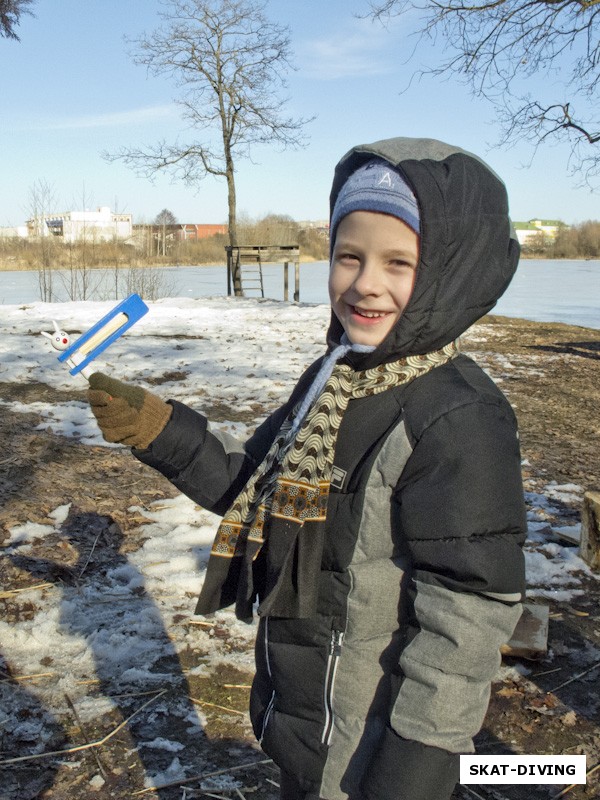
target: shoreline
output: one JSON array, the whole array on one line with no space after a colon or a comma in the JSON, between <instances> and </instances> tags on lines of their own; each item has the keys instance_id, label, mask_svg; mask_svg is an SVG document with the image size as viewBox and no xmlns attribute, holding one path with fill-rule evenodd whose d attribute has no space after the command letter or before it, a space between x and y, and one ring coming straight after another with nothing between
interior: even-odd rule
<instances>
[{"instance_id":1,"label":"shoreline","mask_svg":"<svg viewBox=\"0 0 600 800\"><path fill-rule=\"evenodd\" d=\"M116 267L116 271L121 271L143 269L183 268L214 267L221 267L226 268L226 261L220 262L180 263L121 264ZM0 272L37 272L41 271L40 267L26 266L17 266L0 263ZM85 267L85 270L115 272L115 264L112 265L90 265ZM320 263L319 260L311 256L300 256L300 264L316 263ZM47 271L69 271L70 267L50 267ZM83 271L81 267L76 266L72 269L75 273ZM273 264L282 263L284 262L264 262L263 266Z\"/></svg>"},{"instance_id":2,"label":"shoreline","mask_svg":"<svg viewBox=\"0 0 600 800\"><path fill-rule=\"evenodd\" d=\"M184 263L165 262L130 264L124 263L117 265L86 265L85 268L78 266L73 267L73 272L94 271L104 271L108 272L144 269L193 268L205 267L209 268L220 267L226 268L226 261L210 261L212 262ZM535 256L521 255L520 262L534 261L554 263L559 262L583 262L590 263L597 262L600 269L600 257L579 256L566 258L553 258L542 256ZM29 266L21 266L0 262L0 272L39 272L43 270L39 267ZM300 264L321 263L327 259L320 260L310 256L300 255ZM69 266L48 267L49 272L66 272L70 270ZM276 264L281 262L265 262L264 265Z\"/></svg>"}]
</instances>

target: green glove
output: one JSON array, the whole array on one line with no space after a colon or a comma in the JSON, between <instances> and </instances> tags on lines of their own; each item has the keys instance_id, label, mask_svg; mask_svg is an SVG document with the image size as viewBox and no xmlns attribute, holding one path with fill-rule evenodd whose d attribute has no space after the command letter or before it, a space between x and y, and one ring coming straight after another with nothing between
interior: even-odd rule
<instances>
[{"instance_id":1,"label":"green glove","mask_svg":"<svg viewBox=\"0 0 600 800\"><path fill-rule=\"evenodd\" d=\"M109 442L116 442L142 449L146 449L165 427L172 414L172 407L156 396L139 387L130 385L97 372L90 375L89 384L88 399L104 438Z\"/></svg>"}]
</instances>

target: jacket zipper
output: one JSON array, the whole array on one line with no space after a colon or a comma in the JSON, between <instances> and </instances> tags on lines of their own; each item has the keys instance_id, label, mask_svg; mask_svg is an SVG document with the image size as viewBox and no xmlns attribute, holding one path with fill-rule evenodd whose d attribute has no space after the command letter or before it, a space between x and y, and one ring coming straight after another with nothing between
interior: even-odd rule
<instances>
[{"instance_id":1,"label":"jacket zipper","mask_svg":"<svg viewBox=\"0 0 600 800\"><path fill-rule=\"evenodd\" d=\"M259 745L262 743L275 701L275 692L273 689L271 697L265 711L260 736L258 741ZM269 619L267 615L265 618L264 644L265 650L265 658L267 670L267 673L272 683L272 675L268 647L269 649L268 630L268 623Z\"/></svg>"},{"instance_id":2,"label":"jacket zipper","mask_svg":"<svg viewBox=\"0 0 600 800\"><path fill-rule=\"evenodd\" d=\"M324 690L324 699L325 723L322 734L321 743L330 746L334 724L333 696L336 674L344 636L344 632L333 630L331 636L325 677Z\"/></svg>"}]
</instances>

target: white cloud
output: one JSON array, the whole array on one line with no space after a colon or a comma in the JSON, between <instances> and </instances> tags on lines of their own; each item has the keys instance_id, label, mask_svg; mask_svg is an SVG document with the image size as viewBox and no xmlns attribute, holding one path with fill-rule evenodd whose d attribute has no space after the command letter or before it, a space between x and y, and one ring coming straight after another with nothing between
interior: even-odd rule
<instances>
[{"instance_id":1,"label":"white cloud","mask_svg":"<svg viewBox=\"0 0 600 800\"><path fill-rule=\"evenodd\" d=\"M178 114L176 106L172 104L161 105L116 112L85 115L42 121L37 124L38 129L53 130L86 129L105 127L121 127L144 124L150 121L171 116Z\"/></svg>"},{"instance_id":2,"label":"white cloud","mask_svg":"<svg viewBox=\"0 0 600 800\"><path fill-rule=\"evenodd\" d=\"M304 42L298 50L303 54L299 59L302 70L307 77L330 80L386 74L392 71L395 65L390 57L389 50L394 40L389 30L368 20L355 19L350 24L342 25L335 33Z\"/></svg>"}]
</instances>

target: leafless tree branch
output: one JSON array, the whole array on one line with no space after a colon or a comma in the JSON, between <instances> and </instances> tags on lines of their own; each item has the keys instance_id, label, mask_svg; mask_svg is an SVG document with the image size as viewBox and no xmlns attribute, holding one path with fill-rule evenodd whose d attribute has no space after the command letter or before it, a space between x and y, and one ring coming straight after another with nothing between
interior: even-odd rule
<instances>
[{"instance_id":1,"label":"leafless tree branch","mask_svg":"<svg viewBox=\"0 0 600 800\"><path fill-rule=\"evenodd\" d=\"M288 100L281 94L286 88L286 75L292 67L289 28L271 22L265 15L266 0L169 0L166 11L161 14L162 24L152 32L130 41L133 60L146 68L150 75L170 77L179 91L177 102L188 128L202 137L186 143L161 143L148 147L126 148L114 154L104 154L108 161L120 159L144 176L150 177L161 171L168 171L177 179L194 186L208 175L226 179L228 190L230 243L236 244L236 207L235 166L240 158L249 158L253 145L276 144L286 148L305 145L304 128L309 119L286 117L282 110Z\"/></svg>"},{"instance_id":2,"label":"leafless tree branch","mask_svg":"<svg viewBox=\"0 0 600 800\"><path fill-rule=\"evenodd\" d=\"M391 18L411 12L419 14L417 36L422 40L442 40L444 54L439 61L416 73L421 76L455 77L467 84L474 95L485 97L495 105L504 126L502 138L505 143L513 143L525 138L537 145L552 140L568 141L572 146L571 167L574 174L581 172L587 179L595 173L590 164L596 163L600 170L600 143L597 132L600 127L599 99L600 89L600 0L492 0L472 3L465 0L371 0L369 16L384 23ZM556 94L564 97L533 99L522 93L528 79L535 77L548 77L548 87L556 85ZM575 104L585 111L579 117L572 112Z\"/></svg>"}]
</instances>

